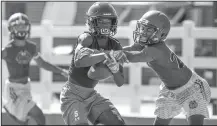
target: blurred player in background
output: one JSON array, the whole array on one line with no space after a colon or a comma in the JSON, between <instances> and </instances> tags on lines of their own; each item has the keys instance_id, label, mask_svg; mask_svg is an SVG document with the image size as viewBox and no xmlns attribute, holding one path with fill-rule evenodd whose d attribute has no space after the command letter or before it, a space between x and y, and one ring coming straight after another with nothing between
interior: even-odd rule
<instances>
[{"instance_id":1,"label":"blurred player in background","mask_svg":"<svg viewBox=\"0 0 217 126\"><path fill-rule=\"evenodd\" d=\"M31 93L29 73L30 62L33 58L35 60L38 66L45 69L55 73L59 73L66 77L68 76L68 72L65 70L55 66L43 60L36 48L37 48L35 43L28 40L30 35L31 25L27 15L20 13L16 13L11 15L8 21L8 27L10 34L10 43L6 47L2 49L2 57L6 62L9 74L9 78L6 80L5 87L5 102L3 106L8 114L18 123L22 125L28 125L28 115L36 121L38 125L45 125L45 117L42 111L36 104L32 99Z\"/></svg>"},{"instance_id":2,"label":"blurred player in background","mask_svg":"<svg viewBox=\"0 0 217 126\"><path fill-rule=\"evenodd\" d=\"M209 85L206 80L202 78L193 71L189 69L165 43L165 41L170 30L170 22L167 16L163 13L159 11L149 11L142 16L140 20L137 21L136 29L133 34L134 40L134 44L130 46L124 47L124 51L127 57L130 62L146 62L157 74L162 81L163 82L160 87L160 91L159 96L156 102L156 108L155 113L157 116L154 123L156 125L167 125L170 123L171 119L180 114L182 108L184 109L189 125L203 125L204 119L209 117L208 109L207 107L210 101L210 96L211 94Z\"/></svg>"},{"instance_id":3,"label":"blurred player in background","mask_svg":"<svg viewBox=\"0 0 217 126\"><path fill-rule=\"evenodd\" d=\"M110 100L105 98L98 94L94 88L99 81L99 79L90 78L88 75L89 72L93 70L97 67L103 67L105 64L112 74L112 75L117 86L122 86L124 82L123 70L123 66L119 63L126 58L123 52L118 52L114 54L112 50L121 50L122 47L118 41L111 36L116 35L117 27L117 16L116 11L110 3L104 2L95 2L89 9L87 13L87 20L86 24L90 30L87 32L85 32L78 37L76 48L73 51L73 55L71 65L69 69L69 79L63 87L61 93L60 99L61 103L61 110L63 114L63 119L67 125L77 125L88 124L88 119L92 124L119 125L124 125L125 123L118 111L111 102ZM100 71L102 75L105 74L104 71ZM117 60L113 59L116 58Z\"/></svg>"}]
</instances>

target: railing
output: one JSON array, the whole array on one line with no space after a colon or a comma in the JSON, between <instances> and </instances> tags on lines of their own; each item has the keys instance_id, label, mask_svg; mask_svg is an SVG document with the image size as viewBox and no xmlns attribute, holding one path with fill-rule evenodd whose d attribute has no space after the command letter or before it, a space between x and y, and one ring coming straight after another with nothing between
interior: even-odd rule
<instances>
[{"instance_id":1,"label":"railing","mask_svg":"<svg viewBox=\"0 0 217 126\"><path fill-rule=\"evenodd\" d=\"M103 84L97 85L96 90L106 97L111 99L114 103L118 103L121 98L121 104L131 104L131 112L140 112L141 98L145 96L157 96L159 89L159 85L147 86L142 86L142 81L141 77L142 71L141 67L147 67L147 65L143 63L137 63L135 64L126 64L129 68L129 85L125 85L119 88L113 85ZM209 27L195 27L194 22L190 21L185 21L181 27L172 27L167 39L182 39L182 56L180 57L183 62L192 69L197 68L204 68L217 69L217 57L213 58L207 57L195 57L195 52L194 50L196 42L196 39L217 39L217 28ZM48 21L44 20L41 25L33 25L32 28L31 37L36 38L41 38L41 49L42 57L48 61L54 64L63 65L69 65L71 60L71 56L58 55L56 56L52 54L53 48L53 37L69 38L75 38L86 30L87 30L85 26L54 26ZM52 79L52 73L44 70L40 68L40 82L32 83L32 89L33 93L39 93L41 97L42 103L44 108L49 108L51 101L51 96L52 92L60 92L63 82L53 84ZM133 44L132 33L135 28L135 21L132 21L129 26L120 26L117 33L116 38L125 38L129 39L130 44ZM7 26L5 21L3 21L2 29L3 35L3 41L2 45L3 47L7 44L8 40L8 35ZM2 81L4 86L4 81L8 75L6 67L4 61L3 64L2 71L3 77ZM212 96L210 97L217 99L217 90L216 86L211 88ZM31 64L35 64L35 62L31 62Z\"/></svg>"}]
</instances>

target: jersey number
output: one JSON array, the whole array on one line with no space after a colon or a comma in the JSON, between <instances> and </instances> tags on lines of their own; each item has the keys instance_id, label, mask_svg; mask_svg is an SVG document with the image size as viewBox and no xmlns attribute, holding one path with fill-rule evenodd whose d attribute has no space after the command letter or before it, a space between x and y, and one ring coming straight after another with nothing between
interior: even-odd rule
<instances>
[{"instance_id":1,"label":"jersey number","mask_svg":"<svg viewBox=\"0 0 217 126\"><path fill-rule=\"evenodd\" d=\"M75 121L81 120L80 119L78 113L78 111L74 111Z\"/></svg>"},{"instance_id":2,"label":"jersey number","mask_svg":"<svg viewBox=\"0 0 217 126\"><path fill-rule=\"evenodd\" d=\"M173 53L171 53L170 56L170 61L172 62L176 62L178 66L179 70L180 69L184 67L184 63Z\"/></svg>"}]
</instances>

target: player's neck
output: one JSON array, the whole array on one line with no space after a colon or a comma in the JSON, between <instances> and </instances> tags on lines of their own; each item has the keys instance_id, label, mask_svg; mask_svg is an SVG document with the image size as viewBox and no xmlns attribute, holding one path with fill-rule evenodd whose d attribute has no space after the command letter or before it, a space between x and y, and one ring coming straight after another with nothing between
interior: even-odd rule
<instances>
[{"instance_id":1,"label":"player's neck","mask_svg":"<svg viewBox=\"0 0 217 126\"><path fill-rule=\"evenodd\" d=\"M21 40L15 39L14 41L14 45L19 46L25 46L26 42L25 40Z\"/></svg>"},{"instance_id":2,"label":"player's neck","mask_svg":"<svg viewBox=\"0 0 217 126\"><path fill-rule=\"evenodd\" d=\"M108 42L108 37L106 36L98 36L97 39L98 43L100 47L104 47L107 46Z\"/></svg>"},{"instance_id":3,"label":"player's neck","mask_svg":"<svg viewBox=\"0 0 217 126\"><path fill-rule=\"evenodd\" d=\"M108 38L109 37L104 35L101 35L97 36L97 39L102 40L107 40Z\"/></svg>"}]
</instances>

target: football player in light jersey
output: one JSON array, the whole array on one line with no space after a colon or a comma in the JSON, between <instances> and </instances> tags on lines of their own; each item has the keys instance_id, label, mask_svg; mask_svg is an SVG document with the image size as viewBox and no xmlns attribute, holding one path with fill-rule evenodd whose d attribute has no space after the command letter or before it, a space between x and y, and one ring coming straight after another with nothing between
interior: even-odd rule
<instances>
[{"instance_id":1,"label":"football player in light jersey","mask_svg":"<svg viewBox=\"0 0 217 126\"><path fill-rule=\"evenodd\" d=\"M189 125L203 125L204 119L209 117L209 113L207 107L210 101L211 94L209 85L206 80L201 77L193 71L188 68L177 56L165 43L165 41L170 30L170 22L167 16L163 12L152 10L154 11L149 11L142 16L137 22L136 28L134 32L133 31L134 44L123 48L129 62L147 62L148 66L152 68L156 73L162 81L162 83L160 86L160 91L159 96L156 102L156 108L155 112L154 112L157 116L154 123L156 125L168 125L172 119L179 114L183 108L188 121Z\"/></svg>"},{"instance_id":2,"label":"football player in light jersey","mask_svg":"<svg viewBox=\"0 0 217 126\"><path fill-rule=\"evenodd\" d=\"M2 59L6 62L9 74L9 78L6 80L5 87L5 102L3 106L8 114L17 122L22 125L28 125L28 116L34 119L38 125L45 125L45 117L42 111L36 104L32 99L31 93L29 73L30 63L31 60L34 59L39 67L43 68L47 70L55 73L59 73L66 77L68 76L68 72L65 70L55 66L45 61L40 55L36 48L36 44L28 39L30 35L31 25L27 15L20 13L16 13L11 15L8 21L8 29L10 33L10 43L6 47L2 49Z\"/></svg>"},{"instance_id":3,"label":"football player in light jersey","mask_svg":"<svg viewBox=\"0 0 217 126\"><path fill-rule=\"evenodd\" d=\"M101 67L103 68L105 64L112 74L115 82L119 87L123 85L124 81L123 70L123 66L118 62L124 61L125 56L124 53L114 53L110 50L121 50L122 47L118 41L111 36L116 35L117 25L117 16L116 12L114 8L110 3L104 2L95 2L89 9L87 13L87 24L89 31L85 32L78 37L76 48L73 50L73 54L71 64L69 70L69 78L65 85L63 86L60 97L62 115L64 120L67 125L88 125L88 120L94 125L98 124L113 125L124 125L125 123L118 111L111 102L110 100L103 97L93 88L98 84L99 80L98 78L91 78L88 73L93 70ZM117 60L111 58L110 56L115 57ZM102 70L101 75L105 74Z\"/></svg>"}]
</instances>

